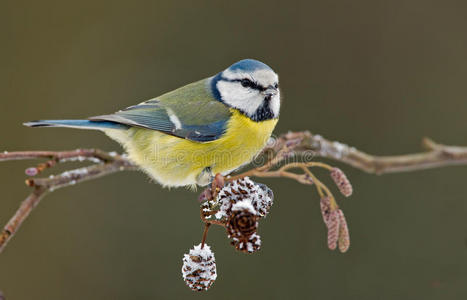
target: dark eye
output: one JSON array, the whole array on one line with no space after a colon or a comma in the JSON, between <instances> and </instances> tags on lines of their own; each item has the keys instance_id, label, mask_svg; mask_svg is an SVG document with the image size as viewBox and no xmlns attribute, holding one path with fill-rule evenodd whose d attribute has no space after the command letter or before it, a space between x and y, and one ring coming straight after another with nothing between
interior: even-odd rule
<instances>
[{"instance_id":1,"label":"dark eye","mask_svg":"<svg viewBox=\"0 0 467 300\"><path fill-rule=\"evenodd\" d=\"M246 79L242 79L241 81L241 85L244 87L249 87L253 86L253 82L249 81L251 80Z\"/></svg>"},{"instance_id":2,"label":"dark eye","mask_svg":"<svg viewBox=\"0 0 467 300\"><path fill-rule=\"evenodd\" d=\"M280 86L279 85L278 83L275 83L274 86L276 89Z\"/></svg>"}]
</instances>

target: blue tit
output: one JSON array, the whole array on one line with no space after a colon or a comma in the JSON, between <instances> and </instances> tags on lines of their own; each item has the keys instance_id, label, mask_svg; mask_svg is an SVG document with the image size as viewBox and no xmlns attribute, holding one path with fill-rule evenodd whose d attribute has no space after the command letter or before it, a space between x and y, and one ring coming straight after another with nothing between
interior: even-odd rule
<instances>
[{"instance_id":1,"label":"blue tit","mask_svg":"<svg viewBox=\"0 0 467 300\"><path fill-rule=\"evenodd\" d=\"M170 187L207 185L217 173L225 175L250 162L263 149L278 121L280 105L280 95L277 74L267 65L257 60L247 59L235 63L223 71L211 77L192 83L160 96L111 114L92 117L85 120L44 120L28 122L23 125L34 127L63 127L100 130L123 146L131 160L151 177L161 184Z\"/></svg>"}]
</instances>

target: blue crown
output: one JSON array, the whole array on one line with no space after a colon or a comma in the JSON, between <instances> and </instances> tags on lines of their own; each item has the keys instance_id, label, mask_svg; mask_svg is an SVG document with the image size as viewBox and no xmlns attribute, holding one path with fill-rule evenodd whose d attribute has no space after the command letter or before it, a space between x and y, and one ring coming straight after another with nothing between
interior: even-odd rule
<instances>
[{"instance_id":1,"label":"blue crown","mask_svg":"<svg viewBox=\"0 0 467 300\"><path fill-rule=\"evenodd\" d=\"M267 69L272 70L269 66L257 60L251 59L245 59L237 62L232 65L227 69L232 70L252 71L255 71L253 70L262 69Z\"/></svg>"}]
</instances>

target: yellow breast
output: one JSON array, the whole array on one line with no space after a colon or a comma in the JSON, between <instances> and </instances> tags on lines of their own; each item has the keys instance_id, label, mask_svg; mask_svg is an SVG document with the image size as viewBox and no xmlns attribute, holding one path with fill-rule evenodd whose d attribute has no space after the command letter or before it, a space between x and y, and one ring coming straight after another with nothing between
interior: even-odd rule
<instances>
[{"instance_id":1,"label":"yellow breast","mask_svg":"<svg viewBox=\"0 0 467 300\"><path fill-rule=\"evenodd\" d=\"M206 167L210 167L213 174L220 173L224 175L251 161L254 157L266 144L278 120L276 119L259 122L253 121L236 110L231 109L232 116L228 123L226 133L218 140L200 143L172 136L156 131L138 128L128 129L128 137L117 136L115 132L106 132L109 136L121 142L125 147L131 159L156 180L166 186L182 186L196 184L196 178Z\"/></svg>"},{"instance_id":2,"label":"yellow breast","mask_svg":"<svg viewBox=\"0 0 467 300\"><path fill-rule=\"evenodd\" d=\"M210 142L215 148L213 152L217 152L226 153L220 157L224 158L220 161L213 161L213 169L214 173L228 173L246 163L250 162L254 157L266 144L278 120L276 119L260 122L253 121L247 117L235 110L233 110L233 115L229 122L226 133L218 140Z\"/></svg>"}]
</instances>

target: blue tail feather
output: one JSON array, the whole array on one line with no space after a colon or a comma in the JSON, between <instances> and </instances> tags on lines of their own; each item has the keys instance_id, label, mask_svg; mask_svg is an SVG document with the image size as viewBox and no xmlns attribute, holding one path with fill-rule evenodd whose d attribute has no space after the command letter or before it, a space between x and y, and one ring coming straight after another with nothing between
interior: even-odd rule
<instances>
[{"instance_id":1,"label":"blue tail feather","mask_svg":"<svg viewBox=\"0 0 467 300\"><path fill-rule=\"evenodd\" d=\"M128 126L123 124L118 123L109 121L101 121L79 120L40 120L36 121L33 121L22 124L29 127L61 127L83 129L97 130L114 129L128 129Z\"/></svg>"}]
</instances>

